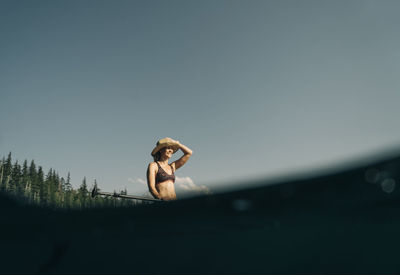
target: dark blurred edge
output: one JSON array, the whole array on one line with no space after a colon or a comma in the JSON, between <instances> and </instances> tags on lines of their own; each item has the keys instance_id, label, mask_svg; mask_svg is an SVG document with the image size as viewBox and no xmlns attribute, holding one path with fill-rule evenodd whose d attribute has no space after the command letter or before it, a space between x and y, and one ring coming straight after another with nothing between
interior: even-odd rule
<instances>
[{"instance_id":1,"label":"dark blurred edge","mask_svg":"<svg viewBox=\"0 0 400 275\"><path fill-rule=\"evenodd\" d=\"M55 211L38 207L22 205L2 194L0 198L1 228L0 257L3 274L82 274L86 273L115 274L226 274L247 274L258 273L283 274L399 274L400 267L396 257L399 244L399 188L400 156L398 152L348 165L348 169L300 178L286 181L249 183L249 188L216 193L211 195L188 198L172 202L117 209L99 209L80 211Z\"/></svg>"}]
</instances>

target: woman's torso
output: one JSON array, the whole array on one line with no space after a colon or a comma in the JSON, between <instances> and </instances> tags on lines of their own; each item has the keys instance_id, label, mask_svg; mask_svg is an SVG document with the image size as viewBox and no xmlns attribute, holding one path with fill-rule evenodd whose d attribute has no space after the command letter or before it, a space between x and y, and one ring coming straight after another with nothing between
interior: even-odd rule
<instances>
[{"instance_id":1,"label":"woman's torso","mask_svg":"<svg viewBox=\"0 0 400 275\"><path fill-rule=\"evenodd\" d=\"M171 165L168 165L170 169L170 171L165 171L166 167L165 169L161 167L161 166L157 161L158 170L155 179L155 183L158 184L162 183L166 181L172 181L174 184L175 180L175 177L173 169Z\"/></svg>"},{"instance_id":2,"label":"woman's torso","mask_svg":"<svg viewBox=\"0 0 400 275\"><path fill-rule=\"evenodd\" d=\"M166 200L172 200L176 199L175 186L174 187L175 177L174 172L172 166L168 164L170 172L167 168L163 169L160 164L157 161L158 170L156 174L155 181L155 186L157 190L160 194L163 199Z\"/></svg>"}]
</instances>

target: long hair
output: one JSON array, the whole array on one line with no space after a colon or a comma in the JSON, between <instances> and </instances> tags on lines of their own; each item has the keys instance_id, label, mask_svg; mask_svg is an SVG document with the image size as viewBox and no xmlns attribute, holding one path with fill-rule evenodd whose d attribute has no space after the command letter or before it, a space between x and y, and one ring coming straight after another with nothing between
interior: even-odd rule
<instances>
[{"instance_id":1,"label":"long hair","mask_svg":"<svg viewBox=\"0 0 400 275\"><path fill-rule=\"evenodd\" d=\"M154 162L155 162L159 161L161 157L161 150L160 150L153 156Z\"/></svg>"}]
</instances>

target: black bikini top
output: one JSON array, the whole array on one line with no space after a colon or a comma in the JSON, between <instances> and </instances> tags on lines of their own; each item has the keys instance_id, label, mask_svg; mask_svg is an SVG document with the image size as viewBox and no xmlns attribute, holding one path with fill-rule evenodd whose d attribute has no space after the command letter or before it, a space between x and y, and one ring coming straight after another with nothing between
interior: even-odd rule
<instances>
[{"instance_id":1,"label":"black bikini top","mask_svg":"<svg viewBox=\"0 0 400 275\"><path fill-rule=\"evenodd\" d=\"M156 184L162 182L169 180L173 180L171 181L175 182L175 177L174 172L172 167L171 165L172 175L167 174L162 167L158 164L160 163L156 162L158 166L158 172L157 172L155 180Z\"/></svg>"}]
</instances>

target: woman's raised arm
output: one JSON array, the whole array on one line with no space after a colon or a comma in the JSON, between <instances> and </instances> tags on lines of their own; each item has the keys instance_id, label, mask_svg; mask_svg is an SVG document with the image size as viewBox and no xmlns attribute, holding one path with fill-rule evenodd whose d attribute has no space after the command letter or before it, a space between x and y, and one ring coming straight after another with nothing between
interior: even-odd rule
<instances>
[{"instance_id":1,"label":"woman's raised arm","mask_svg":"<svg viewBox=\"0 0 400 275\"><path fill-rule=\"evenodd\" d=\"M174 166L175 170L176 170L184 165L193 153L193 151L186 146L178 142L179 146L179 148L183 151L184 155L180 158L171 164L175 165Z\"/></svg>"}]
</instances>

